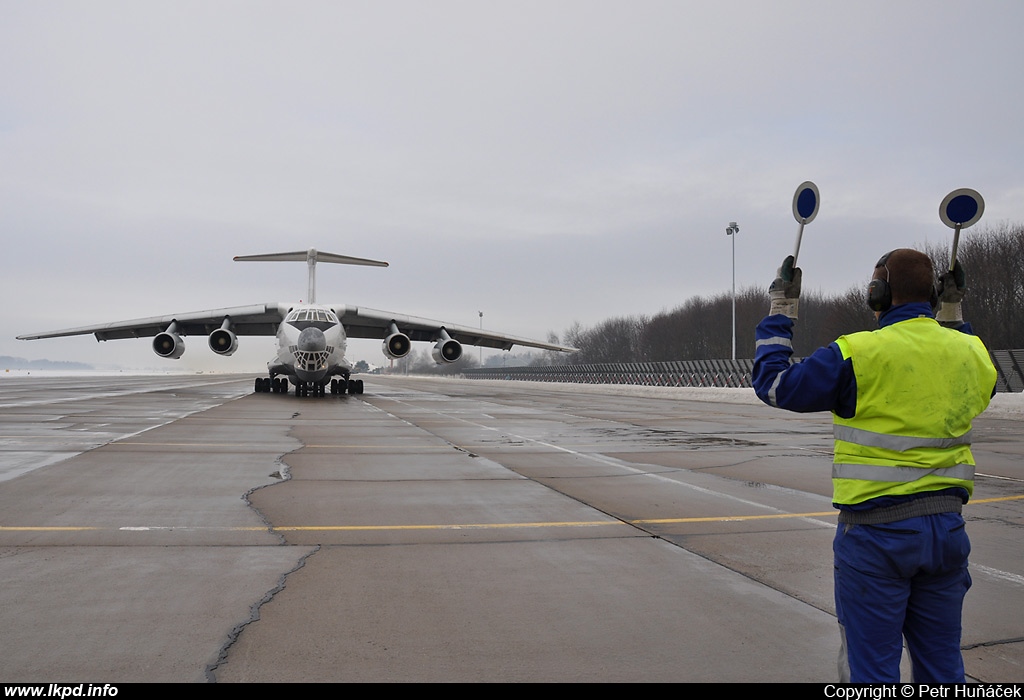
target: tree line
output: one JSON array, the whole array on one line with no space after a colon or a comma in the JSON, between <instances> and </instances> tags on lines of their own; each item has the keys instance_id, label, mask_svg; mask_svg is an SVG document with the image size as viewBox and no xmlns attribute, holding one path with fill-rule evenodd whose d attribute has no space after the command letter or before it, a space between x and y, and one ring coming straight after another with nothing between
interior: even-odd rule
<instances>
[{"instance_id":1,"label":"tree line","mask_svg":"<svg viewBox=\"0 0 1024 700\"><path fill-rule=\"evenodd\" d=\"M581 350L570 357L547 353L537 364L676 361L731 358L732 349L732 296L729 291L710 296L693 297L675 309L650 316L639 315L611 318L586 329L577 323L564 334L562 341ZM957 253L967 275L967 292L963 302L964 317L991 350L1024 348L1024 225L1003 224L962 235ZM793 350L797 356L805 356L843 334L877 327L874 315L866 305L866 292L869 276L862 283L838 294L831 295L805 290L802 294ZM754 357L754 327L768 311L767 288L750 286L736 292L736 358ZM917 247L931 257L937 270L949 269L950 247L937 244Z\"/></svg>"}]
</instances>

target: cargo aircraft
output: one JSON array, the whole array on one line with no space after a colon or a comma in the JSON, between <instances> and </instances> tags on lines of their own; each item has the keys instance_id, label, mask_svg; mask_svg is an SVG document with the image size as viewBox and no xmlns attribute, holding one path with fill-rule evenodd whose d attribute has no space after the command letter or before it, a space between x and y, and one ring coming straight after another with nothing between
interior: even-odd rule
<instances>
[{"instance_id":1,"label":"cargo aircraft","mask_svg":"<svg viewBox=\"0 0 1024 700\"><path fill-rule=\"evenodd\" d=\"M207 335L210 349L217 354L230 357L238 348L238 336L277 336L277 355L268 364L268 376L255 378L255 393L287 393L292 385L296 396L335 394L363 394L363 381L351 379L352 365L345 357L347 338L382 338L384 356L393 359L403 358L410 352L412 340L435 343L431 354L437 364L453 363L461 358L463 344L508 350L515 345L565 352L575 352L574 348L411 316L353 306L316 304L315 273L317 262L386 267L386 262L310 250L234 257L234 261L306 261L308 266L308 294L306 303L268 303L146 318L17 336L21 341L92 334L100 341L129 338L152 337L153 351L162 358L179 359L185 351L184 335Z\"/></svg>"}]
</instances>

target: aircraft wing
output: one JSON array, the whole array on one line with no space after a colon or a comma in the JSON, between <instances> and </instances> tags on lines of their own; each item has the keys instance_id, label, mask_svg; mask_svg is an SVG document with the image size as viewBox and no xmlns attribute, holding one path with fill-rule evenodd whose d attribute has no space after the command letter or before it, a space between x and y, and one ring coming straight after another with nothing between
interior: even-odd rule
<instances>
[{"instance_id":1,"label":"aircraft wing","mask_svg":"<svg viewBox=\"0 0 1024 700\"><path fill-rule=\"evenodd\" d=\"M268 303L138 319L18 336L19 341L92 334L100 341L106 340L147 337L153 337L165 331L172 322L176 322L176 332L180 335L207 335L220 328L225 318L229 319L231 331L240 336L274 336L288 309L287 305L276 303Z\"/></svg>"},{"instance_id":2,"label":"aircraft wing","mask_svg":"<svg viewBox=\"0 0 1024 700\"><path fill-rule=\"evenodd\" d=\"M18 336L19 341L92 334L100 341L132 338L153 337L165 331L172 322L176 324L175 332L181 336L196 335L207 335L220 328L225 319L229 320L231 329L237 336L274 336L292 305L281 303L261 304L151 317ZM355 306L330 306L338 316L350 338L367 338L383 340L388 334L389 327L393 323L413 341L436 342L441 328L461 344L508 350L517 345L554 351L575 352L576 348L418 317Z\"/></svg>"},{"instance_id":3,"label":"aircraft wing","mask_svg":"<svg viewBox=\"0 0 1024 700\"><path fill-rule=\"evenodd\" d=\"M346 330L347 337L361 338L384 339L392 322L413 341L433 342L438 340L438 333L442 328L455 340L465 345L478 346L507 350L516 345L541 349L566 352L577 352L576 348L483 330L477 328L446 323L440 321L354 306L332 306Z\"/></svg>"}]
</instances>

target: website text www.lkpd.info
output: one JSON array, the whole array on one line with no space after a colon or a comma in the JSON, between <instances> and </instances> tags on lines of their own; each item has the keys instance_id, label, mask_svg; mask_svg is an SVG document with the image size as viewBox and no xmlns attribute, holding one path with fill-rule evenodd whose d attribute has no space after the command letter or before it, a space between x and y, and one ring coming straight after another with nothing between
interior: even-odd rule
<instances>
[{"instance_id":1,"label":"website text www.lkpd.info","mask_svg":"<svg viewBox=\"0 0 1024 700\"><path fill-rule=\"evenodd\" d=\"M118 688L110 684L92 684L84 683L72 684L51 683L43 684L4 685L5 697L27 697L66 698L108 698L115 697L118 693Z\"/></svg>"}]
</instances>

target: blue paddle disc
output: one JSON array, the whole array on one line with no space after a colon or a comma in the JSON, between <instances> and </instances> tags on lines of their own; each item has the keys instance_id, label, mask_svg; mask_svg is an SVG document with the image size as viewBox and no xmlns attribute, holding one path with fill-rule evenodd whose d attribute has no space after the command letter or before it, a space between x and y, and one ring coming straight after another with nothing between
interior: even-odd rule
<instances>
[{"instance_id":1,"label":"blue paddle disc","mask_svg":"<svg viewBox=\"0 0 1024 700\"><path fill-rule=\"evenodd\" d=\"M982 197L977 191L967 188L962 188L949 193L942 201L939 208L940 218L948 227L964 229L976 223L984 213L984 201Z\"/></svg>"},{"instance_id":2,"label":"blue paddle disc","mask_svg":"<svg viewBox=\"0 0 1024 700\"><path fill-rule=\"evenodd\" d=\"M805 224L811 222L815 217L818 211L820 200L819 192L817 187L812 181L806 181L799 186L794 194L793 205L793 213L795 218L798 223Z\"/></svg>"}]
</instances>

